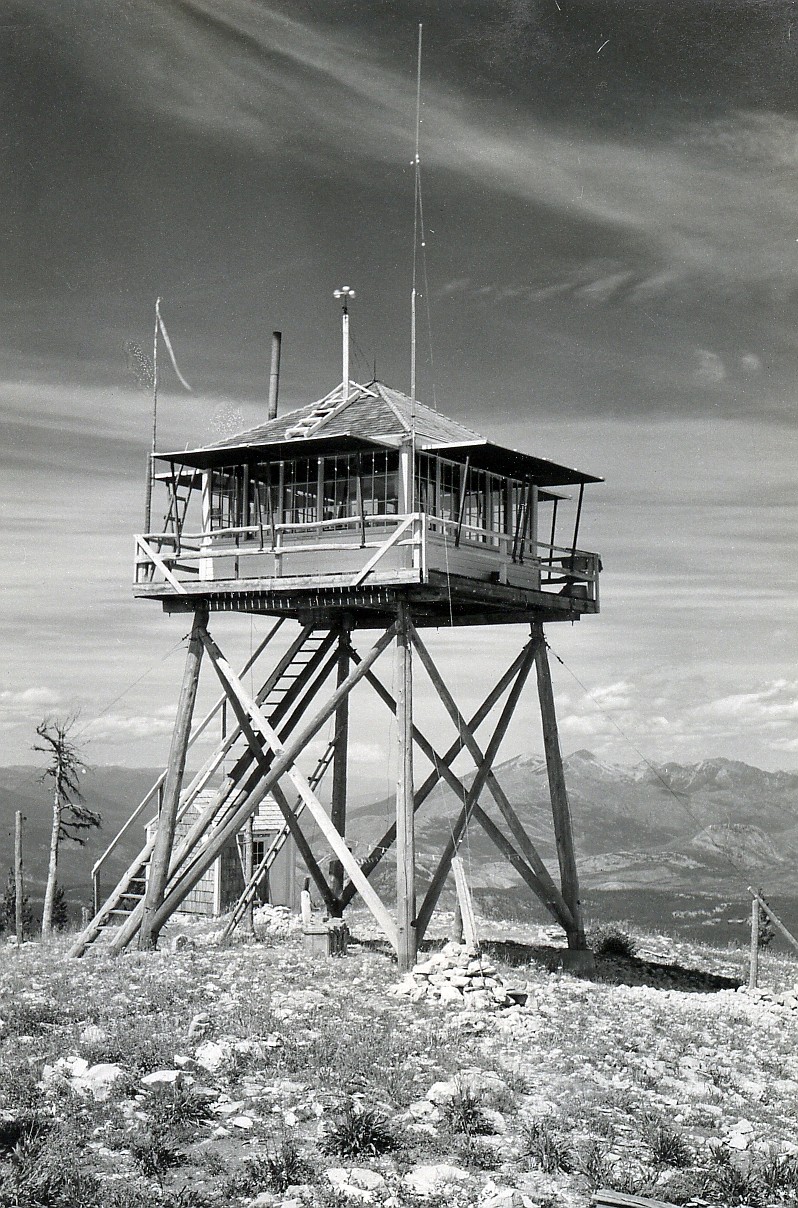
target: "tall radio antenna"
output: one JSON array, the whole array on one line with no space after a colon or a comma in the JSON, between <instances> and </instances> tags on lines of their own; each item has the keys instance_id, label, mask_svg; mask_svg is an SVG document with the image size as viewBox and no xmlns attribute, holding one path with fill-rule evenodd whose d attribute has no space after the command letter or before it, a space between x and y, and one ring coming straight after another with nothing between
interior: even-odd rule
<instances>
[{"instance_id":1,"label":"tall radio antenna","mask_svg":"<svg viewBox=\"0 0 798 1208\"><path fill-rule=\"evenodd\" d=\"M416 106L414 172L414 218L411 303L411 459L409 492L412 511L415 507L415 457L416 435L416 318L417 282L418 236L420 200L420 131L422 44L423 25L419 22L418 32Z\"/></svg>"}]
</instances>

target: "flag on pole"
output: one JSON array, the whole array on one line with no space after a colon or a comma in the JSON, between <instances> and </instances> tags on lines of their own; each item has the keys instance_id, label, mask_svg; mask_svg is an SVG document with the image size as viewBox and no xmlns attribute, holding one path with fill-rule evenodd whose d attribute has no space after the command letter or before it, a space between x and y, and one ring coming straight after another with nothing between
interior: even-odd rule
<instances>
[{"instance_id":1,"label":"flag on pole","mask_svg":"<svg viewBox=\"0 0 798 1208\"><path fill-rule=\"evenodd\" d=\"M171 342L158 307L157 311L158 325L171 360L175 373L185 390L189 392L193 392L191 387L182 374L177 364L176 359Z\"/></svg>"}]
</instances>

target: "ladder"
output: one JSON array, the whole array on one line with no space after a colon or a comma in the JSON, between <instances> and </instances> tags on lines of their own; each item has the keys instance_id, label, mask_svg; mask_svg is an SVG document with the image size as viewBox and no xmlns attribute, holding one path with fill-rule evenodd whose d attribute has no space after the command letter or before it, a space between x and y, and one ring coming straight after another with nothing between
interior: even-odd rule
<instances>
[{"instance_id":1,"label":"ladder","mask_svg":"<svg viewBox=\"0 0 798 1208\"><path fill-rule=\"evenodd\" d=\"M259 886L273 865L290 835L290 828L284 823L250 877L234 907L229 920L219 939L220 945L226 941L244 916L247 909L254 899ZM309 787L315 792L331 763L335 754L337 739L337 734L328 744L308 780ZM298 818L304 810L305 800L298 795L294 807L294 817Z\"/></svg>"},{"instance_id":2,"label":"ladder","mask_svg":"<svg viewBox=\"0 0 798 1208\"><path fill-rule=\"evenodd\" d=\"M318 669L336 639L333 631L317 631L306 627L277 665L257 696L257 700L273 727L287 723L291 729L299 718L286 716L293 703ZM224 739L182 796L177 818L182 821L224 758L238 747L235 763L200 814L188 836L194 838L189 850L180 852L182 862L205 836L227 800L236 790L253 779L254 755L240 728ZM110 925L123 923L144 900L148 867L157 838L155 831L128 867L115 887L69 951L70 956L82 956L100 937Z\"/></svg>"}]
</instances>

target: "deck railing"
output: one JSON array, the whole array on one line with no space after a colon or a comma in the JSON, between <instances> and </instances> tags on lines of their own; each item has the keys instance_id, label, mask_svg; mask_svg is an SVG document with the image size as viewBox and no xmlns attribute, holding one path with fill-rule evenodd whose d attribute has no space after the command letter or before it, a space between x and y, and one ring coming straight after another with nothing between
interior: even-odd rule
<instances>
[{"instance_id":1,"label":"deck railing","mask_svg":"<svg viewBox=\"0 0 798 1208\"><path fill-rule=\"evenodd\" d=\"M505 581L511 565L526 567L540 591L579 596L598 603L599 555L574 548L533 541L424 513L359 516L303 523L242 526L179 534L163 533L136 536L135 584L167 581L178 594L186 594L185 582L256 578L280 578L309 572L296 566L309 554L318 556L312 574L339 573L351 566L351 585L367 582L370 574L386 569L385 557L393 550L393 566L399 551L402 565L418 571L425 581L431 557L436 567L442 550L444 567L457 574L458 553L478 558L485 567L493 566L499 582ZM362 550L362 562L342 559L338 568L328 556L341 555ZM217 560L220 569L225 573L214 573ZM264 569L264 557L271 559Z\"/></svg>"}]
</instances>

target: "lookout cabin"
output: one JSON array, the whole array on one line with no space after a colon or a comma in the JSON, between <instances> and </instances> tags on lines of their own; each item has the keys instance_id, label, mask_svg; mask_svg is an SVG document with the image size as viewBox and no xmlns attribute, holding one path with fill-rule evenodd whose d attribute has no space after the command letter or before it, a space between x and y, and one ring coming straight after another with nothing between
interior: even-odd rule
<instances>
[{"instance_id":1,"label":"lookout cabin","mask_svg":"<svg viewBox=\"0 0 798 1208\"><path fill-rule=\"evenodd\" d=\"M337 609L348 609L357 625L377 624L402 598L411 603L416 624L438 625L573 620L599 610L599 556L578 546L584 488L600 478L497 443L375 379L367 384L343 383L323 398L218 442L183 451L159 453L157 479L166 491L164 528L136 537L134 595L160 600L167 611L189 610L203 598L211 611L247 611L289 616L322 624Z\"/></svg>"}]
</instances>

